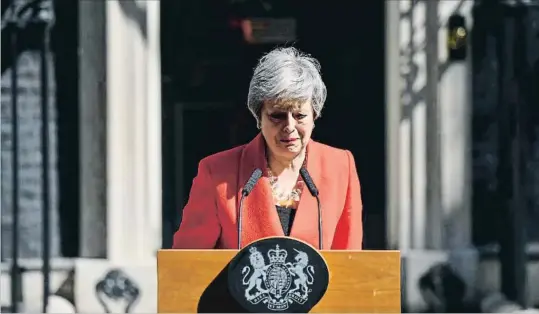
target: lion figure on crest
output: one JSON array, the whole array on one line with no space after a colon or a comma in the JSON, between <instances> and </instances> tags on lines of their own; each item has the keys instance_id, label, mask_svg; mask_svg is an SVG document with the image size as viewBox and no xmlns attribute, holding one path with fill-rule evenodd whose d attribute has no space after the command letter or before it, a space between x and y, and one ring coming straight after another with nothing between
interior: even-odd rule
<instances>
[{"instance_id":1,"label":"lion figure on crest","mask_svg":"<svg viewBox=\"0 0 539 314\"><path fill-rule=\"evenodd\" d=\"M253 272L247 281L246 278L250 274L251 270L250 266L246 266L242 269L243 281L243 285L249 285L245 291L245 297L247 300L251 300L261 293L265 293L269 290L262 288L262 283L266 278L266 271L270 265L266 265L264 259L263 255L255 248L251 248L250 251L251 253L249 259L250 259L250 263L253 268ZM250 292L255 286L258 291L253 295L250 294Z\"/></svg>"},{"instance_id":2,"label":"lion figure on crest","mask_svg":"<svg viewBox=\"0 0 539 314\"><path fill-rule=\"evenodd\" d=\"M309 260L308 256L305 252L294 249L297 254L294 259L296 261L293 263L287 263L289 270L293 276L298 277L294 281L294 288L289 291L289 293L302 293L303 298L307 298L309 291L308 284L314 284L314 267L311 265L309 265Z\"/></svg>"}]
</instances>

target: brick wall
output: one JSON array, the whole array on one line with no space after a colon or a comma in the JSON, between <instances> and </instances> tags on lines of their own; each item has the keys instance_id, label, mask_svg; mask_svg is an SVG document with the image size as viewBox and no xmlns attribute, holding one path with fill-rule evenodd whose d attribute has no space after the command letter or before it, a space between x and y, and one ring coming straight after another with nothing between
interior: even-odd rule
<instances>
[{"instance_id":1,"label":"brick wall","mask_svg":"<svg viewBox=\"0 0 539 314\"><path fill-rule=\"evenodd\" d=\"M41 135L40 56L38 51L25 51L18 57L18 85L19 159L18 166L19 172L20 252L20 257L28 258L41 256L42 223L42 172ZM1 218L2 246L2 257L11 257L12 251L12 222L13 218L12 197L13 188L12 181L12 134L11 69L7 69L2 75L1 84L2 91L1 96L1 198L2 213ZM55 102L55 85L51 59L49 66L50 124L50 148L49 152L50 168L51 224L52 256L59 256L58 204L57 173L57 148Z\"/></svg>"}]
</instances>

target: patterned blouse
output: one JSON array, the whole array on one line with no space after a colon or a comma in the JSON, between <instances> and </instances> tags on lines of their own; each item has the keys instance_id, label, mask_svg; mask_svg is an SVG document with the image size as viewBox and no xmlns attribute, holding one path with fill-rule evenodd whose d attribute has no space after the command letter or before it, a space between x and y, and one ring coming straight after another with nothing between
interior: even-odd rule
<instances>
[{"instance_id":1,"label":"patterned blouse","mask_svg":"<svg viewBox=\"0 0 539 314\"><path fill-rule=\"evenodd\" d=\"M296 213L303 189L304 183L300 175L298 178L296 184L290 193L286 193L280 186L277 178L270 169L268 164L267 169L267 174L272 192L274 202L285 235L289 236ZM304 165L305 166L307 158L305 158Z\"/></svg>"}]
</instances>

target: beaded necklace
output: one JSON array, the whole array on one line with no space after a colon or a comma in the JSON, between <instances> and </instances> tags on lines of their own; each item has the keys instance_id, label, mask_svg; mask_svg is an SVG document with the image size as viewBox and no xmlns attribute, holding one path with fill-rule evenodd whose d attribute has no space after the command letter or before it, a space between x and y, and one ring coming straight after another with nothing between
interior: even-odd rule
<instances>
[{"instance_id":1,"label":"beaded necklace","mask_svg":"<svg viewBox=\"0 0 539 314\"><path fill-rule=\"evenodd\" d=\"M276 206L288 208L292 208L296 209L301 197L302 192L304 183L300 176L299 176L293 189L288 193L283 190L279 184L278 179L271 170L269 166L269 162L267 160L267 172L274 202ZM303 166L306 166L307 156L305 156Z\"/></svg>"}]
</instances>

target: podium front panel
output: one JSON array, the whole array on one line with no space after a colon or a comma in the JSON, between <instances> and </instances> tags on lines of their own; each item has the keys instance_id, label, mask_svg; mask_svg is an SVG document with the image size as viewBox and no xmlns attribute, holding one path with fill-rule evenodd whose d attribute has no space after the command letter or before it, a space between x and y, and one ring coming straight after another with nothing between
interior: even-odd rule
<instances>
[{"instance_id":1,"label":"podium front panel","mask_svg":"<svg viewBox=\"0 0 539 314\"><path fill-rule=\"evenodd\" d=\"M400 252L396 251L323 251L322 254L329 266L330 274L330 282L324 298L315 306L311 312L324 313L344 313L348 312L363 313L401 313L401 297Z\"/></svg>"},{"instance_id":2,"label":"podium front panel","mask_svg":"<svg viewBox=\"0 0 539 314\"><path fill-rule=\"evenodd\" d=\"M400 253L396 251L321 251L329 267L330 279L328 288L322 300L315 306L311 312L326 313L330 312L337 313L401 313L401 300ZM200 311L201 297L207 293L207 287L215 282L216 278L220 276L237 252L236 250L160 250L158 254L158 313L194 313ZM214 306L219 305L218 295L213 294L205 298L204 302L212 302Z\"/></svg>"},{"instance_id":3,"label":"podium front panel","mask_svg":"<svg viewBox=\"0 0 539 314\"><path fill-rule=\"evenodd\" d=\"M235 250L162 250L158 252L157 260L158 274L158 313L197 313L200 299L205 290L226 266L232 258L239 252Z\"/></svg>"}]
</instances>

